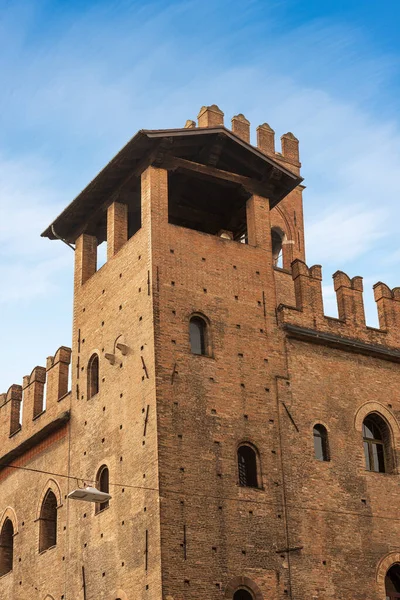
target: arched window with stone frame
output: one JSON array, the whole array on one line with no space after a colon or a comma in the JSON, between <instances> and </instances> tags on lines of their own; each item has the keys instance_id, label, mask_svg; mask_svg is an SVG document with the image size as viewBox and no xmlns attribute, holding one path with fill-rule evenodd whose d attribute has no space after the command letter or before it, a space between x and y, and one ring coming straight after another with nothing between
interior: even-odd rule
<instances>
[{"instance_id":1,"label":"arched window with stone frame","mask_svg":"<svg viewBox=\"0 0 400 600\"><path fill-rule=\"evenodd\" d=\"M388 424L384 418L377 413L370 413L365 418L362 425L363 444L366 470L379 473L391 472L393 469L393 463L391 433Z\"/></svg>"},{"instance_id":2,"label":"arched window with stone frame","mask_svg":"<svg viewBox=\"0 0 400 600\"><path fill-rule=\"evenodd\" d=\"M244 442L239 445L237 452L238 476L239 486L244 487L257 488L261 487L261 472L260 461L258 451L254 445L248 442Z\"/></svg>"},{"instance_id":3,"label":"arched window with stone frame","mask_svg":"<svg viewBox=\"0 0 400 600\"><path fill-rule=\"evenodd\" d=\"M202 315L198 314L194 314L190 317L189 324L189 329L190 347L192 354L198 355L209 356L211 355L210 329L208 320Z\"/></svg>"},{"instance_id":4,"label":"arched window with stone frame","mask_svg":"<svg viewBox=\"0 0 400 600\"><path fill-rule=\"evenodd\" d=\"M259 587L254 581L247 577L242 575L243 576L237 576L230 580L226 586L224 596L224 600L265 600L263 595Z\"/></svg>"},{"instance_id":5,"label":"arched window with stone frame","mask_svg":"<svg viewBox=\"0 0 400 600\"><path fill-rule=\"evenodd\" d=\"M385 591L387 600L393 600L400 599L400 564L395 562L389 569L386 574L385 579Z\"/></svg>"},{"instance_id":6,"label":"arched window with stone frame","mask_svg":"<svg viewBox=\"0 0 400 600\"><path fill-rule=\"evenodd\" d=\"M49 488L43 500L40 512L39 521L39 552L43 552L57 545L57 498L53 491Z\"/></svg>"},{"instance_id":7,"label":"arched window with stone frame","mask_svg":"<svg viewBox=\"0 0 400 600\"><path fill-rule=\"evenodd\" d=\"M99 357L95 352L90 358L88 362L87 373L87 394L88 400L99 392Z\"/></svg>"},{"instance_id":8,"label":"arched window with stone frame","mask_svg":"<svg viewBox=\"0 0 400 600\"><path fill-rule=\"evenodd\" d=\"M325 426L321 424L315 424L313 428L314 454L316 459L322 462L328 461L330 460L329 449L328 434L327 430Z\"/></svg>"},{"instance_id":9,"label":"arched window with stone frame","mask_svg":"<svg viewBox=\"0 0 400 600\"><path fill-rule=\"evenodd\" d=\"M11 519L6 518L2 526L0 534L0 577L12 571L13 567L14 543L14 528Z\"/></svg>"},{"instance_id":10,"label":"arched window with stone frame","mask_svg":"<svg viewBox=\"0 0 400 600\"><path fill-rule=\"evenodd\" d=\"M272 259L274 267L284 268L284 258L283 254L284 252L284 243L286 236L284 232L280 227L275 226L271 228Z\"/></svg>"},{"instance_id":11,"label":"arched window with stone frame","mask_svg":"<svg viewBox=\"0 0 400 600\"><path fill-rule=\"evenodd\" d=\"M96 480L96 488L100 491L109 494L109 470L107 465L102 465L99 469L97 473ZM109 507L109 500L101 503L96 501L95 508L95 513L97 514L103 511Z\"/></svg>"}]
</instances>

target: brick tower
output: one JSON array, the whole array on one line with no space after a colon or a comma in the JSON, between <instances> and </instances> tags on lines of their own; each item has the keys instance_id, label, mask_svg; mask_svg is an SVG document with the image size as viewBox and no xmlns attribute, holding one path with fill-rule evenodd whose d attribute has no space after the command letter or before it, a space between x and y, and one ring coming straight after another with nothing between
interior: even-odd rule
<instances>
[{"instance_id":1,"label":"brick tower","mask_svg":"<svg viewBox=\"0 0 400 600\"><path fill-rule=\"evenodd\" d=\"M0 407L4 451L1 461L0 597L20 599L191 600L311 600L381 600L397 588L395 567L400 561L399 525L396 518L399 429L398 420L400 294L381 283L375 286L381 329L365 327L361 279L337 272L334 277L340 319L324 317L321 289L321 267L305 265L301 178L297 139L290 132L282 137L282 153L275 153L273 130L266 124L259 126L257 147L250 145L250 124L242 114L233 118L231 131L224 127L222 112L216 105L201 108L197 123L188 120L183 129L141 130L42 234L69 243L75 251L72 369L72 387L68 392L69 349L63 347L48 359L47 369L37 366L22 386L11 386ZM109 503L95 505L67 499L69 491L89 484L112 494ZM97 269L97 249L102 242L107 243L107 262ZM19 419L22 391L24 400L22 426Z\"/></svg>"}]
</instances>

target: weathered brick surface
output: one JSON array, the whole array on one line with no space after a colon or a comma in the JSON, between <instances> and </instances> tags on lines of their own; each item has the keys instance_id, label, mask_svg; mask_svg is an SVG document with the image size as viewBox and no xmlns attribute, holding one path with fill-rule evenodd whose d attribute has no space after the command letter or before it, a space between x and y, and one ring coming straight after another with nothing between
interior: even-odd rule
<instances>
[{"instance_id":1,"label":"weathered brick surface","mask_svg":"<svg viewBox=\"0 0 400 600\"><path fill-rule=\"evenodd\" d=\"M41 367L0 397L0 431L3 455L12 467L0 470L0 527L8 517L15 524L13 571L0 578L0 599L83 599L83 571L87 597L108 600L231 600L237 587L246 586L257 600L384 600L384 576L392 564L400 561L398 510L400 500L397 480L400 456L399 292L380 283L375 286L381 329L367 328L363 317L362 281L338 271L334 276L340 319L325 318L322 304L320 267L305 265L301 185L270 212L268 199L253 195L247 202L248 245L168 223L168 172L162 168L148 167L141 175L142 227L127 241L127 207L117 202L108 207L108 262L96 271L96 239L85 232L76 240L71 392L67 393L70 349L63 347ZM386 457L390 472L381 474L365 471L361 423L370 412L378 412L387 423L391 438ZM70 490L93 483L102 464L109 467L111 500L107 509L95 515L95 505L66 499ZM38 554L40 504L50 486L58 501L57 546ZM299 170L297 141L290 133L282 137L282 155L274 155L273 131L264 126L259 135L259 147L287 169ZM238 482L237 447L244 441L258 450L260 489L242 488ZM209 323L209 356L196 356L190 352L189 321L191 314L202 314ZM288 241L283 270L273 266L270 229L280 226ZM328 431L330 461L320 462L314 458L313 425L322 423ZM88 398L87 365L94 352L99 356L99 392ZM223 113L215 106L201 110L200 127L221 125ZM71 417L53 430L48 430L66 413ZM22 428L18 421L21 392L23 396ZM236 130L246 140L247 131Z\"/></svg>"}]
</instances>

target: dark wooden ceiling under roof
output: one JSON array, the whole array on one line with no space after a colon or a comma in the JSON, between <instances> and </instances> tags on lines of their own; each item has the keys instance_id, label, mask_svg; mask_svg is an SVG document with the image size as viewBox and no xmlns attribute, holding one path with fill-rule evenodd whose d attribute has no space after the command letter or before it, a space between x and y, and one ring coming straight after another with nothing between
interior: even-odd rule
<instances>
[{"instance_id":1,"label":"dark wooden ceiling under roof","mask_svg":"<svg viewBox=\"0 0 400 600\"><path fill-rule=\"evenodd\" d=\"M166 168L172 173L179 173L208 182L214 182L229 188L243 191L243 197L253 194L257 194L269 198L271 209L302 181L302 178L288 170L256 148L245 142L223 126L209 128L157 130L140 130L89 184L43 232L42 236L51 239L60 239L73 244L82 232L97 234L104 239L105 212L112 201L124 201L124 195L140 193L140 175L150 165ZM195 194L193 200L193 209L196 210Z\"/></svg>"}]
</instances>

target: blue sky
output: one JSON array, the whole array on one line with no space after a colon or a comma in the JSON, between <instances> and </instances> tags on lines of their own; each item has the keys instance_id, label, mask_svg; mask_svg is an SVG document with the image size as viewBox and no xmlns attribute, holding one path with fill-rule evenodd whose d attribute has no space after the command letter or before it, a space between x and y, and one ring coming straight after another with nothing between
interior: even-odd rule
<instances>
[{"instance_id":1,"label":"blue sky","mask_svg":"<svg viewBox=\"0 0 400 600\"><path fill-rule=\"evenodd\" d=\"M338 269L364 277L368 323L377 325L371 286L380 279L392 287L399 284L400 245L398 231L400 140L400 44L397 33L400 5L393 0L386 1L384 10L376 0L311 0L208 0L139 2L126 0L88 1L0 0L0 299L0 391L5 391L61 346L71 344L72 267L73 253L64 244L40 239L40 233L139 128L179 127L196 116L201 105L216 103L223 109L228 127L232 116L242 111L251 122L254 137L256 125L267 121L279 136L290 130L299 137L305 184L305 209L308 264L323 264L326 313L336 314L330 275Z\"/></svg>"}]
</instances>

